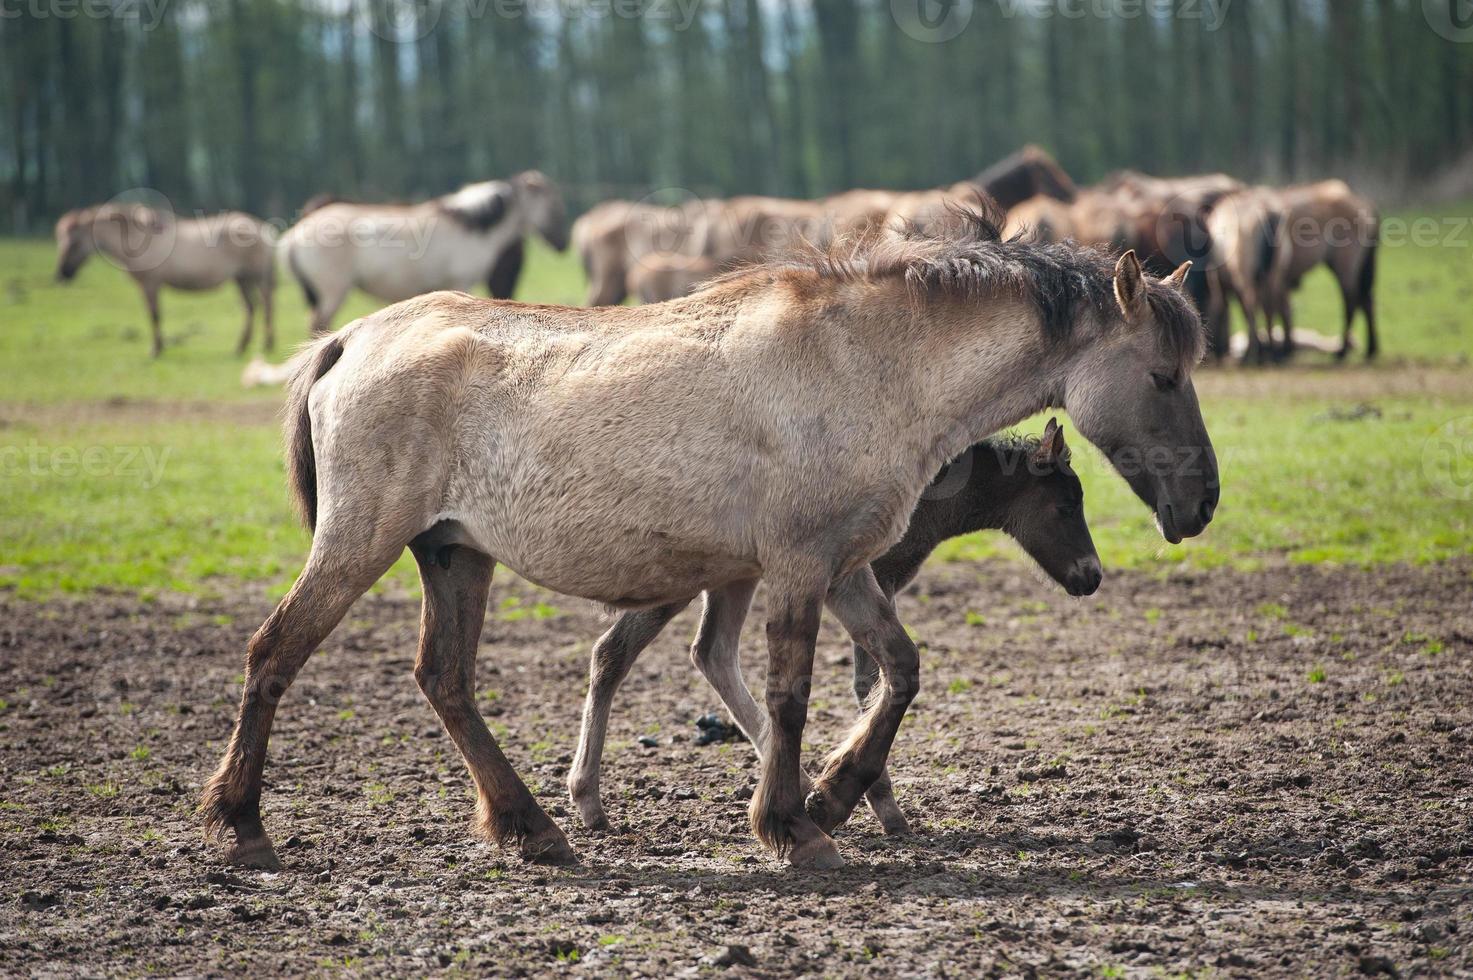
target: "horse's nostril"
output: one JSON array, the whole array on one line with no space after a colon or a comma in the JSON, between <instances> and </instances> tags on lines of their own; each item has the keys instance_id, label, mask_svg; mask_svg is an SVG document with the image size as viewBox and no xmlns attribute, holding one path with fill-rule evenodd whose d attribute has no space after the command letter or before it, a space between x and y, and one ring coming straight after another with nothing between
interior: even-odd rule
<instances>
[{"instance_id":1,"label":"horse's nostril","mask_svg":"<svg viewBox=\"0 0 1473 980\"><path fill-rule=\"evenodd\" d=\"M1199 515L1204 525L1211 521L1216 507L1217 499L1207 499L1202 502L1199 512Z\"/></svg>"}]
</instances>

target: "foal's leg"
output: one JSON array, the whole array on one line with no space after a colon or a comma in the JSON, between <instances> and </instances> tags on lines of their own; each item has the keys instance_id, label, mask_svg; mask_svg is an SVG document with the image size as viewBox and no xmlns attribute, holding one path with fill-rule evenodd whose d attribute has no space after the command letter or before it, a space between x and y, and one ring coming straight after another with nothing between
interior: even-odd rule
<instances>
[{"instance_id":1,"label":"foal's leg","mask_svg":"<svg viewBox=\"0 0 1473 980\"><path fill-rule=\"evenodd\" d=\"M515 844L524 859L543 863L568 864L577 860L563 833L537 803L492 738L474 702L475 661L494 564L492 557L463 546L435 548L411 545L421 573L424 595L420 645L415 671L416 680L462 754L478 790L477 819L482 834L499 845Z\"/></svg>"},{"instance_id":2,"label":"foal's leg","mask_svg":"<svg viewBox=\"0 0 1473 980\"><path fill-rule=\"evenodd\" d=\"M885 762L902 718L919 689L919 653L896 616L892 605L878 585L872 570L867 566L844 579L829 594L829 606L856 642L876 657L885 683L872 695L864 715L848 739L828 757L813 793L808 797L807 808L821 829L827 832L845 822L859 800L884 771Z\"/></svg>"},{"instance_id":3,"label":"foal's leg","mask_svg":"<svg viewBox=\"0 0 1473 980\"><path fill-rule=\"evenodd\" d=\"M267 744L277 704L309 656L334 628L353 602L387 570L401 549L383 549L383 553L349 561L333 560L334 550L320 531L306 566L282 602L249 641L242 697L236 726L223 760L205 787L200 808L208 833L232 830L235 840L226 855L229 863L277 870L281 865L264 830L259 809Z\"/></svg>"},{"instance_id":4,"label":"foal's leg","mask_svg":"<svg viewBox=\"0 0 1473 980\"><path fill-rule=\"evenodd\" d=\"M865 793L865 799L872 813L881 825L883 832L888 835L901 835L910 833L910 827L907 819L894 798L893 787L887 771L882 770L881 774ZM858 642L853 647L853 690L862 709L867 704L875 685L881 678L878 664Z\"/></svg>"},{"instance_id":5,"label":"foal's leg","mask_svg":"<svg viewBox=\"0 0 1473 980\"><path fill-rule=\"evenodd\" d=\"M762 773L749 810L753 831L768 848L787 857L793 865L833 869L844 864L831 838L816 826L804 809L801 787L801 738L806 721L814 653L823 601L828 585L818 576L768 576L772 591L772 610L767 626L769 657L765 697L768 711L769 744L762 758Z\"/></svg>"},{"instance_id":6,"label":"foal's leg","mask_svg":"<svg viewBox=\"0 0 1473 980\"><path fill-rule=\"evenodd\" d=\"M578 744L568 781L570 796L585 826L591 830L607 829L608 821L601 803L599 788L601 761L613 697L640 654L668 623L689 604L685 601L621 615L615 625L598 640L593 649L590 666L590 678Z\"/></svg>"},{"instance_id":7,"label":"foal's leg","mask_svg":"<svg viewBox=\"0 0 1473 980\"><path fill-rule=\"evenodd\" d=\"M245 309L245 318L243 330L237 345L235 352L237 356L243 355L248 348L252 333L255 308L252 280L244 276L236 280Z\"/></svg>"}]
</instances>

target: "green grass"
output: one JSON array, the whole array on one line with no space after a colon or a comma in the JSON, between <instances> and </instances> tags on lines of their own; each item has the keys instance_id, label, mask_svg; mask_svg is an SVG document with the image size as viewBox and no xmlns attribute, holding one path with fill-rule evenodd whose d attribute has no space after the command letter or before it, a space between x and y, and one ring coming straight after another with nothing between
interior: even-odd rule
<instances>
[{"instance_id":1,"label":"green grass","mask_svg":"<svg viewBox=\"0 0 1473 980\"><path fill-rule=\"evenodd\" d=\"M0 585L31 596L104 588L147 594L163 591L219 591L246 580L283 587L301 566L309 540L290 512L274 412L279 390L242 391L233 347L241 314L233 292L165 295L165 326L171 344L158 362L148 357L144 308L130 280L96 259L66 288L50 282L53 253L48 241L0 241L0 551ZM1145 508L1069 427L1097 544L1107 566L1254 565L1267 561L1367 563L1434 560L1473 553L1473 506L1440 494L1420 463L1427 438L1449 419L1473 416L1473 326L1466 311L1473 300L1473 229L1463 228L1461 240L1384 247L1379 291L1386 364L1370 378L1409 378L1432 363L1454 372L1435 395L1420 395L1414 378L1386 397L1320 384L1317 396L1294 391L1311 372L1265 372L1259 388L1203 381L1204 412L1221 460L1225 495L1216 521L1205 536L1175 548L1163 544ZM547 302L579 302L585 284L574 257L533 247L520 297ZM1297 300L1300 324L1329 333L1338 328L1339 301L1328 273L1315 274ZM278 288L278 359L304 338L305 310L294 282ZM981 535L949 542L939 557L958 560L1017 553L1000 535ZM1369 396L1380 413L1343 421L1344 409ZM339 324L374 307L358 295L338 317ZM531 606L501 612L503 616L550 617L558 610ZM416 578L406 558L390 578L412 586ZM1467 206L1431 216L1438 219L1473 214Z\"/></svg>"}]
</instances>

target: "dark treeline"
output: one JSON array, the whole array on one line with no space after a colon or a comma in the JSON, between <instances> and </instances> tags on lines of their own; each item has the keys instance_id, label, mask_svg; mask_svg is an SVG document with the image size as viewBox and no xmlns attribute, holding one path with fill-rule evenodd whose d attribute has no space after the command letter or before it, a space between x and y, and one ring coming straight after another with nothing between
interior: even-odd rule
<instances>
[{"instance_id":1,"label":"dark treeline","mask_svg":"<svg viewBox=\"0 0 1473 980\"><path fill-rule=\"evenodd\" d=\"M855 186L926 187L969 176L1027 140L1043 144L1082 182L1124 165L1164 174L1223 169L1250 180L1333 175L1407 189L1462 157L1473 143L1473 43L1455 40L1457 21L1432 26L1442 3L1452 19L1456 0L961 0L948 11L966 24L953 39L934 43L896 0L332 0L6 0L0 22L0 226L36 231L63 209L138 187L156 188L182 210L240 207L268 216L288 216L320 190L375 199L443 193L463 182L537 166L565 185L572 206L674 186L705 194L762 193L813 196ZM907 0L926 15L949 14L939 0Z\"/></svg>"}]
</instances>

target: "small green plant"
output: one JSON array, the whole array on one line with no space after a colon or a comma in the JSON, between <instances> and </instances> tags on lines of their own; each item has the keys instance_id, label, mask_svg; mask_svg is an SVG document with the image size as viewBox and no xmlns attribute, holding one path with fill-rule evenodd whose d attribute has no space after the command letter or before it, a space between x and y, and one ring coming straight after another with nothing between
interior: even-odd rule
<instances>
[{"instance_id":1,"label":"small green plant","mask_svg":"<svg viewBox=\"0 0 1473 980\"><path fill-rule=\"evenodd\" d=\"M1163 613L1161 609L1152 607L1144 611L1144 617L1147 623L1153 625L1159 622L1162 617Z\"/></svg>"},{"instance_id":2,"label":"small green plant","mask_svg":"<svg viewBox=\"0 0 1473 980\"><path fill-rule=\"evenodd\" d=\"M969 691L973 685L971 680L964 678L955 678L948 684L947 691L953 695L960 695Z\"/></svg>"},{"instance_id":3,"label":"small green plant","mask_svg":"<svg viewBox=\"0 0 1473 980\"><path fill-rule=\"evenodd\" d=\"M1306 677L1307 681L1313 684L1324 683L1327 678L1326 671L1322 665L1315 665L1308 673Z\"/></svg>"},{"instance_id":4,"label":"small green plant","mask_svg":"<svg viewBox=\"0 0 1473 980\"><path fill-rule=\"evenodd\" d=\"M970 610L965 613L965 624L970 627L981 627L985 626L987 622L986 617L979 613Z\"/></svg>"},{"instance_id":5,"label":"small green plant","mask_svg":"<svg viewBox=\"0 0 1473 980\"><path fill-rule=\"evenodd\" d=\"M135 761L142 762L147 761L151 756L151 749L143 745L138 745L130 753L130 757Z\"/></svg>"},{"instance_id":6,"label":"small green plant","mask_svg":"<svg viewBox=\"0 0 1473 980\"><path fill-rule=\"evenodd\" d=\"M110 781L106 782L86 785L86 791L92 796L103 799L114 798L119 794L119 788L116 783Z\"/></svg>"},{"instance_id":7,"label":"small green plant","mask_svg":"<svg viewBox=\"0 0 1473 980\"><path fill-rule=\"evenodd\" d=\"M1257 607L1257 613L1261 616L1271 619L1283 619L1287 617L1288 611L1284 605L1277 603L1264 603Z\"/></svg>"}]
</instances>

